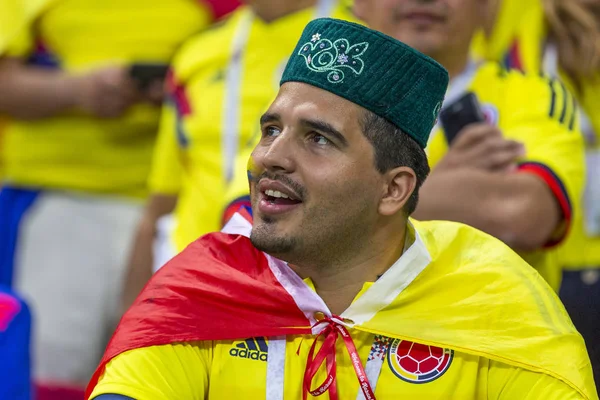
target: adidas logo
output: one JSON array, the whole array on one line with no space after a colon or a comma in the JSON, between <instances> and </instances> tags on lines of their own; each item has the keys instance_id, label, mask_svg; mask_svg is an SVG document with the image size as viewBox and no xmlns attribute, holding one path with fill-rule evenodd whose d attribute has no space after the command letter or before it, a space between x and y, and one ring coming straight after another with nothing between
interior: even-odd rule
<instances>
[{"instance_id":1,"label":"adidas logo","mask_svg":"<svg viewBox=\"0 0 600 400\"><path fill-rule=\"evenodd\" d=\"M243 341L237 344L229 350L229 354L234 357L244 358L254 360L258 360L266 362L267 358L268 347L267 343L263 337L259 337L257 338L250 338Z\"/></svg>"}]
</instances>

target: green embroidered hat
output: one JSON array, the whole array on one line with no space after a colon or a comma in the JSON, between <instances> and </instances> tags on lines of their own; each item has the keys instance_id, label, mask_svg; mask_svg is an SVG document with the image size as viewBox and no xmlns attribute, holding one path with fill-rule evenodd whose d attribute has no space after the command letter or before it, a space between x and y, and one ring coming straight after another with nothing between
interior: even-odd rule
<instances>
[{"instance_id":1,"label":"green embroidered hat","mask_svg":"<svg viewBox=\"0 0 600 400\"><path fill-rule=\"evenodd\" d=\"M315 19L307 25L284 71L281 84L292 81L306 83L331 92L365 108L390 121L415 140L424 148L427 143L429 135L436 122L446 91L449 79L447 71L437 62L395 39L378 32L357 24L329 18Z\"/></svg>"}]
</instances>

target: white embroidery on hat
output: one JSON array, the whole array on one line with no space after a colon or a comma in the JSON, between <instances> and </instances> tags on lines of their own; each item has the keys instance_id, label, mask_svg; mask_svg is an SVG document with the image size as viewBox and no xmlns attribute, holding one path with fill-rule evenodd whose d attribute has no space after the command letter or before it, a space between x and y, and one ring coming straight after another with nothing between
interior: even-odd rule
<instances>
[{"instance_id":1,"label":"white embroidery on hat","mask_svg":"<svg viewBox=\"0 0 600 400\"><path fill-rule=\"evenodd\" d=\"M361 57L365 53L369 46L368 42L357 43L351 46L348 40L343 38L332 41L325 38L321 39L321 35L317 33L312 36L311 41L302 46L298 54L304 57L308 68L312 71L320 73L328 72L327 78L330 83L341 83L345 80L344 68L351 70L357 75L361 75L364 69L365 64Z\"/></svg>"}]
</instances>

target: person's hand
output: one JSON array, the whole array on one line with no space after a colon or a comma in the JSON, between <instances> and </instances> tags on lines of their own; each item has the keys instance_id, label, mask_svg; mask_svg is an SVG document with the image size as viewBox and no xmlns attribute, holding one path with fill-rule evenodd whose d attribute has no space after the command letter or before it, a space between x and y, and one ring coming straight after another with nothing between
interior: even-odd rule
<instances>
[{"instance_id":1,"label":"person's hand","mask_svg":"<svg viewBox=\"0 0 600 400\"><path fill-rule=\"evenodd\" d=\"M75 103L78 108L93 116L101 118L113 118L121 116L131 105L139 99L139 95L137 91L134 83L129 76L126 67L107 67L91 71L86 74L76 77L74 81Z\"/></svg>"},{"instance_id":2,"label":"person's hand","mask_svg":"<svg viewBox=\"0 0 600 400\"><path fill-rule=\"evenodd\" d=\"M153 80L141 93L144 100L154 105L159 106L161 105L164 99L165 95L165 85L164 81L160 80Z\"/></svg>"},{"instance_id":3,"label":"person's hand","mask_svg":"<svg viewBox=\"0 0 600 400\"><path fill-rule=\"evenodd\" d=\"M464 167L483 169L489 171L507 171L516 167L516 160L525 154L524 146L519 142L513 140L505 139L502 135L501 131L496 127L485 123L469 124L459 133L449 149L445 157L441 160L436 169L445 170Z\"/></svg>"}]
</instances>

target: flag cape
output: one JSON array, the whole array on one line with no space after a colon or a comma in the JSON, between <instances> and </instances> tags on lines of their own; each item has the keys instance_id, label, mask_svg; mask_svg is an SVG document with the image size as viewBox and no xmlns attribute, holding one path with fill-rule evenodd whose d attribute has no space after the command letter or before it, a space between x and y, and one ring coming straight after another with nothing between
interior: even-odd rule
<instances>
[{"instance_id":1,"label":"flag cape","mask_svg":"<svg viewBox=\"0 0 600 400\"><path fill-rule=\"evenodd\" d=\"M393 266L340 316L353 320L353 328L390 337L403 339L484 357L529 370L550 375L566 383L587 399L597 399L589 360L583 340L576 331L557 297L536 271L501 242L473 228L456 222L414 222L414 243ZM316 311L329 312L325 304L286 264L255 249L245 235L221 232L207 235L196 241L159 271L146 286L132 307L124 316L108 347L104 357L88 387L86 398L90 395L108 362L120 353L136 348L180 342L208 340L229 340L249 337L310 334ZM233 231L250 230L241 217Z\"/></svg>"}]
</instances>

